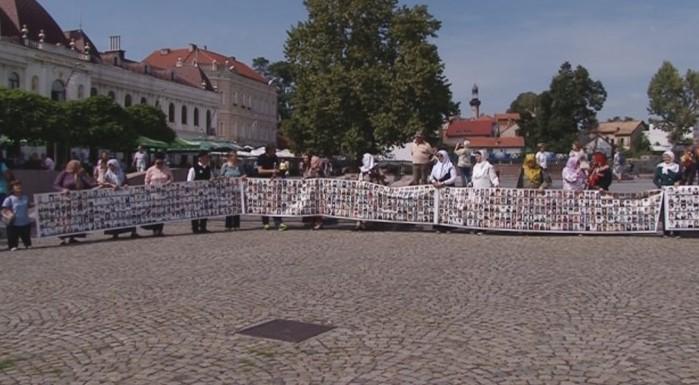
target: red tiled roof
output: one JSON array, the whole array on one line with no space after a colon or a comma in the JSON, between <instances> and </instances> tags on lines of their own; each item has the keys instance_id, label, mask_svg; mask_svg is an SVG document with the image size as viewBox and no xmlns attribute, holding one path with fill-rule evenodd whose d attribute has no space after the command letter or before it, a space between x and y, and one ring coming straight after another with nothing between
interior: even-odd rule
<instances>
[{"instance_id":1,"label":"red tiled roof","mask_svg":"<svg viewBox=\"0 0 699 385\"><path fill-rule=\"evenodd\" d=\"M520 114L518 113L503 113L499 114L495 114L495 119L499 121L502 120L511 120L516 121L520 120Z\"/></svg>"},{"instance_id":2,"label":"red tiled roof","mask_svg":"<svg viewBox=\"0 0 699 385\"><path fill-rule=\"evenodd\" d=\"M196 88L214 91L210 81L200 68L191 66L186 66L169 69L147 68L150 64L127 61L121 63L120 67L135 73L144 74L164 80L172 81L181 84L187 85ZM205 83L205 87L201 86Z\"/></svg>"},{"instance_id":3,"label":"red tiled roof","mask_svg":"<svg viewBox=\"0 0 699 385\"><path fill-rule=\"evenodd\" d=\"M618 121L614 122L607 122L601 123L590 133L596 134L596 133L609 135L610 134L621 136L630 136L645 124L643 121Z\"/></svg>"},{"instance_id":4,"label":"red tiled roof","mask_svg":"<svg viewBox=\"0 0 699 385\"><path fill-rule=\"evenodd\" d=\"M39 41L38 35L43 28L45 36L44 42L55 44L59 43L65 46L67 42L60 27L45 9L35 0L0 0L0 9L4 15L0 16L0 20L3 36L20 36L24 24L29 31L29 40Z\"/></svg>"},{"instance_id":5,"label":"red tiled roof","mask_svg":"<svg viewBox=\"0 0 699 385\"><path fill-rule=\"evenodd\" d=\"M485 148L483 149L502 148L521 148L525 147L525 142L523 137L468 137L465 139L469 140L469 147L474 149Z\"/></svg>"},{"instance_id":6,"label":"red tiled roof","mask_svg":"<svg viewBox=\"0 0 699 385\"><path fill-rule=\"evenodd\" d=\"M495 119L489 118L471 119L456 119L450 122L446 132L446 137L478 136L488 137L493 135L493 129L495 125Z\"/></svg>"},{"instance_id":7,"label":"red tiled roof","mask_svg":"<svg viewBox=\"0 0 699 385\"><path fill-rule=\"evenodd\" d=\"M154 51L143 61L155 67L164 68L173 68L177 66L178 59L181 59L184 64L195 65L211 65L215 60L218 65L224 66L226 61L228 61L228 68L244 77L267 84L265 78L248 66L232 57L227 57L218 53L194 46L193 49L188 48L180 49L166 49Z\"/></svg>"}]
</instances>

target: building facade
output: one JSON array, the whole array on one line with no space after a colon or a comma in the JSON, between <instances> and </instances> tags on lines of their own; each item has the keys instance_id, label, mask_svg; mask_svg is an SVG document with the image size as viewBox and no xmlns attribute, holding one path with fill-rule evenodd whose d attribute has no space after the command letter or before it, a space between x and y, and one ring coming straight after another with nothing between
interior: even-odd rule
<instances>
[{"instance_id":1,"label":"building facade","mask_svg":"<svg viewBox=\"0 0 699 385\"><path fill-rule=\"evenodd\" d=\"M0 86L13 89L21 89L60 101L67 100L78 100L98 95L108 96L124 107L136 104L146 104L159 107L167 117L168 123L178 136L188 139L212 139L237 142L246 145L261 145L275 142L277 133L277 96L275 90L269 86L263 77L241 62L193 46L184 50L193 55L189 61L182 51L159 50L155 52L168 60L155 61L150 57L141 63L126 58L118 37L111 37L109 51L99 52L84 31L63 31L53 19L36 0L0 0ZM197 63L197 56L201 56L201 62Z\"/></svg>"}]
</instances>

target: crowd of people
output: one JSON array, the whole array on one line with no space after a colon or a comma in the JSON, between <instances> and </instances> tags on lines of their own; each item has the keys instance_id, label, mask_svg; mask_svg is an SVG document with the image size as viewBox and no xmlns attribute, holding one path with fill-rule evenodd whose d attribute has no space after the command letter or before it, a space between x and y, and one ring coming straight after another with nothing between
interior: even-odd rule
<instances>
[{"instance_id":1,"label":"crowd of people","mask_svg":"<svg viewBox=\"0 0 699 385\"><path fill-rule=\"evenodd\" d=\"M431 185L436 188L455 187L459 179L462 186L469 188L492 188L500 186L500 178L495 166L488 161L487 152L470 148L469 140L459 143L453 150L456 167L447 149L434 149L426 140L422 133L417 133L411 147L413 169L411 185ZM593 190L608 191L614 179L620 177L623 158L615 154L611 165L605 153L597 152L589 156L578 142L572 147L560 176L563 190L574 191ZM255 168L251 170L245 167L236 152L230 152L221 166L214 168L208 151L199 153L193 166L188 171L186 181L211 180L215 178L244 178L250 176L262 178L287 178L290 168L288 162L277 157L275 146L269 145L257 159ZM70 160L54 181L54 191L65 193L94 188L119 190L129 185L122 163L106 152L102 152L92 172L88 173L78 159ZM26 247L31 247L29 209L32 203L23 191L21 182L17 180L4 162L0 158L0 201L3 221L6 225L9 250L17 250L20 239ZM663 160L656 168L652 182L658 187L693 184L699 168L699 148L685 150L677 164L673 151L663 153ZM525 154L517 183L517 188L534 189L548 189L553 187L552 171L544 143L537 145L538 152ZM162 153L156 153L151 163L146 151L139 147L130 165L145 175L144 184L153 186L173 183L175 179ZM306 154L300 164L301 176L307 179L329 177L331 166L328 159L312 154ZM385 179L374 156L368 153L363 156L358 172L359 180L385 185ZM263 229L287 230L287 226L281 217L262 217ZM194 234L209 233L207 218L196 218L190 223ZM141 237L135 227L107 231L115 240L122 234L129 234L133 238ZM225 219L225 230L232 231L240 229L240 216L230 216ZM321 229L324 223L322 216L303 219L315 230ZM164 236L164 224L143 226L155 236ZM78 243L84 234L61 237L62 244ZM361 230L366 224L359 222L356 226Z\"/></svg>"}]
</instances>

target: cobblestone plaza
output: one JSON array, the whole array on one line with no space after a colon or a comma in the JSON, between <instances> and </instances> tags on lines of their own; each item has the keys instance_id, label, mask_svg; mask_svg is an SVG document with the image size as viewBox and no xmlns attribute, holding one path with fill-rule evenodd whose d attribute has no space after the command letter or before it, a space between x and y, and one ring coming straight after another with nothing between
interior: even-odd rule
<instances>
[{"instance_id":1,"label":"cobblestone plaza","mask_svg":"<svg viewBox=\"0 0 699 385\"><path fill-rule=\"evenodd\" d=\"M353 232L343 227L314 232L303 230L294 222L287 233L257 231L257 222L246 222L244 231L191 236L184 225L165 226L170 237L111 242L98 235L75 247L56 247L56 240L39 241L37 249L0 255L0 384L365 384L699 384L699 276L698 239L649 237L592 237L475 235L460 233L441 235L425 231ZM245 336L237 332L276 318L335 326L329 331L298 343Z\"/></svg>"}]
</instances>

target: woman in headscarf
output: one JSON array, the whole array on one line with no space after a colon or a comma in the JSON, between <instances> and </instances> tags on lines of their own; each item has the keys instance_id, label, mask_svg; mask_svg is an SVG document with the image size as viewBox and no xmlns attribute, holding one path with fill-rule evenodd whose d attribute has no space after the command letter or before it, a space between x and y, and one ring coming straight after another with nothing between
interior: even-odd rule
<instances>
[{"instance_id":1,"label":"woman in headscarf","mask_svg":"<svg viewBox=\"0 0 699 385\"><path fill-rule=\"evenodd\" d=\"M476 163L473 168L472 177L472 181L471 183L473 188L488 188L499 187L500 182L496 172L494 166L487 161L482 153L476 150L473 154L475 157Z\"/></svg>"},{"instance_id":2,"label":"woman in headscarf","mask_svg":"<svg viewBox=\"0 0 699 385\"><path fill-rule=\"evenodd\" d=\"M562 172L563 186L563 190L570 191L580 191L584 190L586 183L586 176L585 172L581 168L581 160L575 156L571 156L568 160L566 165Z\"/></svg>"},{"instance_id":3,"label":"woman in headscarf","mask_svg":"<svg viewBox=\"0 0 699 385\"><path fill-rule=\"evenodd\" d=\"M127 181L126 176L122 170L119 161L116 159L111 159L107 162L108 170L104 175L104 182L100 183L102 188L110 188L117 190L123 187L127 187ZM105 235L111 235L115 239L119 238L119 235L125 233L131 233L131 238L139 238L136 227L130 227L128 228L124 228L105 231Z\"/></svg>"},{"instance_id":4,"label":"woman in headscarf","mask_svg":"<svg viewBox=\"0 0 699 385\"><path fill-rule=\"evenodd\" d=\"M373 178L372 179L372 174L376 173L376 165L375 158L370 153L364 153L362 160L362 165L360 166L360 170L359 181L366 181L371 182Z\"/></svg>"},{"instance_id":5,"label":"woman in headscarf","mask_svg":"<svg viewBox=\"0 0 699 385\"><path fill-rule=\"evenodd\" d=\"M165 157L163 153L156 153L154 164L145 172L145 186L160 186L167 185L174 182L174 177L171 171L165 163ZM144 229L153 231L153 236L160 237L164 236L163 232L164 228L164 224L157 224L153 225L143 226Z\"/></svg>"},{"instance_id":6,"label":"woman in headscarf","mask_svg":"<svg viewBox=\"0 0 699 385\"><path fill-rule=\"evenodd\" d=\"M324 176L324 169L322 160L320 157L313 155L309 153L305 155L303 165L303 179L309 179L320 178ZM303 218L305 223L311 222L312 230L318 230L322 229L323 223L323 216L314 216L312 217Z\"/></svg>"},{"instance_id":7,"label":"woman in headscarf","mask_svg":"<svg viewBox=\"0 0 699 385\"><path fill-rule=\"evenodd\" d=\"M517 185L517 188L536 189L540 189L542 190L547 188L551 185L544 170L538 163L535 154L527 154L525 157Z\"/></svg>"},{"instance_id":8,"label":"woman in headscarf","mask_svg":"<svg viewBox=\"0 0 699 385\"><path fill-rule=\"evenodd\" d=\"M453 187L457 178L457 172L450 159L448 154L445 150L441 150L436 153L437 162L432 169L429 181L434 187L438 189L446 187ZM448 232L450 228L443 226L436 225L432 227L436 232L444 233Z\"/></svg>"},{"instance_id":9,"label":"woman in headscarf","mask_svg":"<svg viewBox=\"0 0 699 385\"><path fill-rule=\"evenodd\" d=\"M60 172L54 182L54 188L55 190L66 194L72 191L86 190L99 186L96 182L89 177L78 160L72 160L67 163L64 171ZM77 238L85 238L84 234L72 235L74 236L60 237L62 246L71 243L78 243Z\"/></svg>"},{"instance_id":10,"label":"woman in headscarf","mask_svg":"<svg viewBox=\"0 0 699 385\"><path fill-rule=\"evenodd\" d=\"M666 151L663 155L663 162L659 163L657 166L653 182L658 187L671 186L678 185L681 179L680 168L678 164L674 162L675 158L674 152Z\"/></svg>"},{"instance_id":11,"label":"woman in headscarf","mask_svg":"<svg viewBox=\"0 0 699 385\"><path fill-rule=\"evenodd\" d=\"M600 152L595 152L592 157L592 168L588 180L588 189L593 190L608 191L613 179L613 173L609 165L606 155Z\"/></svg>"}]
</instances>

